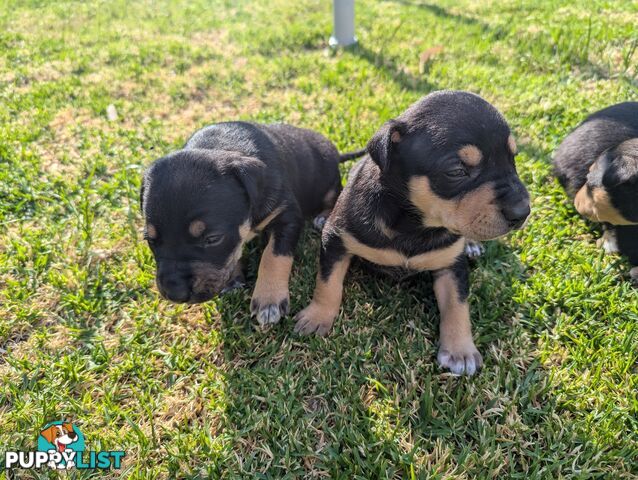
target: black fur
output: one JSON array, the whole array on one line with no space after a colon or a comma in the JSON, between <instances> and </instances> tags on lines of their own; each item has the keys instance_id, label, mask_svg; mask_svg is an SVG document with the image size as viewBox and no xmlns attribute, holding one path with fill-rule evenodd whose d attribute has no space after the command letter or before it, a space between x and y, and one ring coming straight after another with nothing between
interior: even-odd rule
<instances>
[{"instance_id":1,"label":"black fur","mask_svg":"<svg viewBox=\"0 0 638 480\"><path fill-rule=\"evenodd\" d=\"M565 138L556 151L553 161L556 175L571 198L586 184L588 189L601 188L605 190L613 206L628 223L638 223L638 102L625 102L601 110L589 116ZM628 257L632 265L638 265L638 227L631 225L614 225L606 224L606 229L615 232L620 252Z\"/></svg>"}]
</instances>

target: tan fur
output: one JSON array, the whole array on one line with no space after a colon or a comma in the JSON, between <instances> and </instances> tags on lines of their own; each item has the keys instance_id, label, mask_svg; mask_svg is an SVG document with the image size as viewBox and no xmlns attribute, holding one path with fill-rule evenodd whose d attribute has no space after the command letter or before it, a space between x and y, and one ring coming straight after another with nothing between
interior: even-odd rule
<instances>
[{"instance_id":1,"label":"tan fur","mask_svg":"<svg viewBox=\"0 0 638 480\"><path fill-rule=\"evenodd\" d=\"M517 147L516 142L513 136L510 134L508 138L508 142L507 142L510 152L515 155L517 152Z\"/></svg>"},{"instance_id":2,"label":"tan fur","mask_svg":"<svg viewBox=\"0 0 638 480\"><path fill-rule=\"evenodd\" d=\"M256 284L253 294L253 299L258 301L261 304L279 303L288 297L288 291L289 279L293 262L293 256L277 255L274 252L274 239L271 237L261 257Z\"/></svg>"},{"instance_id":3,"label":"tan fur","mask_svg":"<svg viewBox=\"0 0 638 480\"><path fill-rule=\"evenodd\" d=\"M634 224L623 217L612 204L608 194L604 188L596 187L590 191L585 184L577 193L574 199L574 204L576 209L580 214L593 221L600 222L607 222L616 225L630 225Z\"/></svg>"},{"instance_id":4,"label":"tan fur","mask_svg":"<svg viewBox=\"0 0 638 480\"><path fill-rule=\"evenodd\" d=\"M397 236L397 232L393 230L389 227L387 225L381 218L377 218L376 217L375 222L376 229L386 237L390 239L392 239Z\"/></svg>"},{"instance_id":5,"label":"tan fur","mask_svg":"<svg viewBox=\"0 0 638 480\"><path fill-rule=\"evenodd\" d=\"M154 225L147 223L145 228L146 236L151 239L156 239L157 237L157 231Z\"/></svg>"},{"instance_id":6,"label":"tan fur","mask_svg":"<svg viewBox=\"0 0 638 480\"><path fill-rule=\"evenodd\" d=\"M431 190L429 179L424 175L411 178L408 184L410 201L424 214L424 225L430 227L444 227L453 232L467 237L474 240L486 240L495 238L508 232L509 228L495 201L495 194L492 184L485 184L458 199L449 200L440 198Z\"/></svg>"},{"instance_id":7,"label":"tan fur","mask_svg":"<svg viewBox=\"0 0 638 480\"><path fill-rule=\"evenodd\" d=\"M397 143L401 141L401 135L398 131L394 131L391 135L391 140L393 143Z\"/></svg>"},{"instance_id":8,"label":"tan fur","mask_svg":"<svg viewBox=\"0 0 638 480\"><path fill-rule=\"evenodd\" d=\"M481 161L483 157L482 153L479 148L473 145L466 145L459 150L458 153L459 156L464 163L469 166L477 166Z\"/></svg>"},{"instance_id":9,"label":"tan fur","mask_svg":"<svg viewBox=\"0 0 638 480\"><path fill-rule=\"evenodd\" d=\"M415 270L435 270L447 267L453 264L458 255L463 251L465 240L461 238L448 247L432 251L411 257L408 257L396 250L371 247L360 242L351 235L347 233L343 233L341 237L348 252L363 258L374 263L385 266L400 267Z\"/></svg>"},{"instance_id":10,"label":"tan fur","mask_svg":"<svg viewBox=\"0 0 638 480\"><path fill-rule=\"evenodd\" d=\"M343 258L334 264L331 274L325 282L319 272L317 276L317 281L312 301L308 306L297 315L297 327L304 326L301 330L315 331L321 335L326 335L329 331L335 319L338 314L342 299L343 291L343 282L349 267L351 259L351 255L347 255Z\"/></svg>"},{"instance_id":11,"label":"tan fur","mask_svg":"<svg viewBox=\"0 0 638 480\"><path fill-rule=\"evenodd\" d=\"M472 337L471 330L469 306L468 302L460 302L458 298L458 291L456 283L451 272L446 272L434 280L434 290L441 316L440 325L440 342L441 348L454 353L463 350L475 348Z\"/></svg>"},{"instance_id":12,"label":"tan fur","mask_svg":"<svg viewBox=\"0 0 638 480\"><path fill-rule=\"evenodd\" d=\"M277 217L283 210L283 206L280 206L274 210L266 217L255 227L254 228L255 231L260 232L261 231Z\"/></svg>"},{"instance_id":13,"label":"tan fur","mask_svg":"<svg viewBox=\"0 0 638 480\"><path fill-rule=\"evenodd\" d=\"M206 228L206 224L202 221L200 220L196 220L192 222L191 222L188 229L190 234L194 237L198 237L204 232Z\"/></svg>"}]
</instances>

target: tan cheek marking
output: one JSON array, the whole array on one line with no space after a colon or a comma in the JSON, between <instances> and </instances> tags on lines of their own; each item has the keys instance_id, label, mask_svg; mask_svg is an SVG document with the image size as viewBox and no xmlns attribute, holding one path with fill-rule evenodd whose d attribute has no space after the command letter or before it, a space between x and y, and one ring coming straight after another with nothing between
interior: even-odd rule
<instances>
[{"instance_id":1,"label":"tan cheek marking","mask_svg":"<svg viewBox=\"0 0 638 480\"><path fill-rule=\"evenodd\" d=\"M360 242L351 235L347 233L343 233L342 238L344 245L349 253L356 255L374 263L385 266L400 267L416 270L434 270L449 267L463 250L464 246L464 239L461 238L451 245L445 248L432 251L411 257L408 257L395 250L389 249L371 247Z\"/></svg>"},{"instance_id":2,"label":"tan cheek marking","mask_svg":"<svg viewBox=\"0 0 638 480\"><path fill-rule=\"evenodd\" d=\"M616 225L633 225L634 223L629 221L622 216L612 204L608 194L604 188L595 188L590 191L585 184L577 193L574 199L574 205L578 212L585 217L593 221L600 222L607 222Z\"/></svg>"},{"instance_id":3,"label":"tan cheek marking","mask_svg":"<svg viewBox=\"0 0 638 480\"><path fill-rule=\"evenodd\" d=\"M511 153L514 155L517 153L517 147L516 142L513 136L510 134L507 141L508 147Z\"/></svg>"},{"instance_id":4,"label":"tan cheek marking","mask_svg":"<svg viewBox=\"0 0 638 480\"><path fill-rule=\"evenodd\" d=\"M401 141L401 135L398 131L394 131L391 135L391 140L393 143L397 143Z\"/></svg>"},{"instance_id":5,"label":"tan cheek marking","mask_svg":"<svg viewBox=\"0 0 638 480\"><path fill-rule=\"evenodd\" d=\"M203 221L199 220L194 220L196 221L191 222L188 229L191 236L195 237L199 237L205 230L206 229L206 225Z\"/></svg>"},{"instance_id":6,"label":"tan cheek marking","mask_svg":"<svg viewBox=\"0 0 638 480\"><path fill-rule=\"evenodd\" d=\"M253 297L263 302L273 300L280 301L284 299L281 296L287 297L289 280L293 262L293 257L285 255L276 255L274 252L274 239L271 237L262 255L258 271L256 285L254 290Z\"/></svg>"},{"instance_id":7,"label":"tan cheek marking","mask_svg":"<svg viewBox=\"0 0 638 480\"><path fill-rule=\"evenodd\" d=\"M408 184L410 201L424 214L424 225L430 227L444 227L455 233L471 236L471 223L480 217L489 219L491 226L487 228L493 228L495 233L499 235L504 233L505 223L494 201L495 194L491 184L486 184L467 194L459 200L448 200L440 198L431 190L428 177L422 176L412 178Z\"/></svg>"},{"instance_id":8,"label":"tan cheek marking","mask_svg":"<svg viewBox=\"0 0 638 480\"><path fill-rule=\"evenodd\" d=\"M473 344L469 310L469 304L466 302L460 302L458 296L458 291L456 283L451 272L446 272L436 278L434 282L434 290L441 316L440 325L440 341L442 349L452 349L461 344Z\"/></svg>"},{"instance_id":9,"label":"tan cheek marking","mask_svg":"<svg viewBox=\"0 0 638 480\"><path fill-rule=\"evenodd\" d=\"M597 220L595 217L593 205L593 200L589 194L588 189L586 184L576 193L574 200L574 205L577 211L583 216L592 220Z\"/></svg>"},{"instance_id":10,"label":"tan cheek marking","mask_svg":"<svg viewBox=\"0 0 638 480\"><path fill-rule=\"evenodd\" d=\"M613 205L607 191L603 188L593 188L593 203L596 216L600 221L607 222L616 225L632 225L634 223L625 219L622 215Z\"/></svg>"},{"instance_id":11,"label":"tan cheek marking","mask_svg":"<svg viewBox=\"0 0 638 480\"><path fill-rule=\"evenodd\" d=\"M482 153L479 148L473 145L466 145L459 150L458 153L459 156L464 163L469 166L477 166L481 161L483 157Z\"/></svg>"},{"instance_id":12,"label":"tan cheek marking","mask_svg":"<svg viewBox=\"0 0 638 480\"><path fill-rule=\"evenodd\" d=\"M154 225L147 223L146 226L146 234L148 238L153 239L157 238L157 231Z\"/></svg>"}]
</instances>

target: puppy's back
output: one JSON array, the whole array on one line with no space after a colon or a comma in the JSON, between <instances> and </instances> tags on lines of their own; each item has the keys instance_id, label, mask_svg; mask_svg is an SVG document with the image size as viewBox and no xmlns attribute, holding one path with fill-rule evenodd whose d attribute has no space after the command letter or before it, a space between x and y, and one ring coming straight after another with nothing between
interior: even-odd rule
<instances>
[{"instance_id":1,"label":"puppy's back","mask_svg":"<svg viewBox=\"0 0 638 480\"><path fill-rule=\"evenodd\" d=\"M625 102L608 107L589 116L565 138L554 154L553 162L556 174L560 182L569 194L573 196L585 183L589 169L599 156L604 152L631 138L638 137L638 102Z\"/></svg>"}]
</instances>

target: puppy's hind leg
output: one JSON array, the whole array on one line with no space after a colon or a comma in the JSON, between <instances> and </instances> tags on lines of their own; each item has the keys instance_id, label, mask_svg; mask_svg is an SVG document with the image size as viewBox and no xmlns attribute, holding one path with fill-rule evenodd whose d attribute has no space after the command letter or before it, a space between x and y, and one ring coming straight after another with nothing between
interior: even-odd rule
<instances>
[{"instance_id":1,"label":"puppy's hind leg","mask_svg":"<svg viewBox=\"0 0 638 480\"><path fill-rule=\"evenodd\" d=\"M303 219L297 211L290 211L271 223L268 228L269 240L261 259L256 283L251 302L251 315L256 316L259 324L263 326L276 323L289 312L289 279L293 262L293 254L303 227Z\"/></svg>"},{"instance_id":2,"label":"puppy's hind leg","mask_svg":"<svg viewBox=\"0 0 638 480\"><path fill-rule=\"evenodd\" d=\"M463 374L472 375L482 366L483 360L474 343L472 338L469 307L467 300L469 284L467 258L462 254L452 267L434 272L434 289L441 316L440 325L440 345L437 358L440 366L448 369L455 374Z\"/></svg>"}]
</instances>

